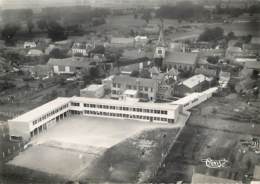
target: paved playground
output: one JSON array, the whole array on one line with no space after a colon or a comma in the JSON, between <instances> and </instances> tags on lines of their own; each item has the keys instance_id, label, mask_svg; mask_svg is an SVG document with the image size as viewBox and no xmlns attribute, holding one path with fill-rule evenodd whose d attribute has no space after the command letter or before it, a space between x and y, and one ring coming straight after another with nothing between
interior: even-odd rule
<instances>
[{"instance_id":1,"label":"paved playground","mask_svg":"<svg viewBox=\"0 0 260 184\"><path fill-rule=\"evenodd\" d=\"M24 151L8 163L12 165L56 175L71 179L77 178L81 171L90 167L95 160L100 157L105 150L129 138L139 134L144 131L159 128L172 128L174 125L166 124L159 124L147 122L103 118L85 117L80 116L67 119L60 122L46 132L33 139L32 144L33 146Z\"/></svg>"}]
</instances>

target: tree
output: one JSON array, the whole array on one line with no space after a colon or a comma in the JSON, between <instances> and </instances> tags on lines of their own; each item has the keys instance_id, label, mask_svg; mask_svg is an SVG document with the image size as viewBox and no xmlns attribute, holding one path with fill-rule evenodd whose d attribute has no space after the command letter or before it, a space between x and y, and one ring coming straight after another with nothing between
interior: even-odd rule
<instances>
[{"instance_id":1,"label":"tree","mask_svg":"<svg viewBox=\"0 0 260 184\"><path fill-rule=\"evenodd\" d=\"M20 27L19 25L15 24L6 24L3 29L1 33L2 37L5 41L6 44L11 44L13 43L13 39L17 32L19 31Z\"/></svg>"},{"instance_id":2,"label":"tree","mask_svg":"<svg viewBox=\"0 0 260 184\"><path fill-rule=\"evenodd\" d=\"M100 73L97 67L92 67L91 69L90 67L89 74L89 78L93 80L94 79L98 78L100 74Z\"/></svg>"},{"instance_id":3,"label":"tree","mask_svg":"<svg viewBox=\"0 0 260 184\"><path fill-rule=\"evenodd\" d=\"M66 36L65 30L60 24L54 21L50 21L52 22L49 22L47 27L48 33L48 37L52 39L54 41L58 41L62 40L67 39L67 34Z\"/></svg>"},{"instance_id":4,"label":"tree","mask_svg":"<svg viewBox=\"0 0 260 184\"><path fill-rule=\"evenodd\" d=\"M34 29L34 25L32 21L32 20L28 20L27 23L28 33L32 33L33 27Z\"/></svg>"},{"instance_id":5,"label":"tree","mask_svg":"<svg viewBox=\"0 0 260 184\"><path fill-rule=\"evenodd\" d=\"M98 54L104 54L105 52L105 47L102 45L97 45L91 52L91 53Z\"/></svg>"},{"instance_id":6,"label":"tree","mask_svg":"<svg viewBox=\"0 0 260 184\"><path fill-rule=\"evenodd\" d=\"M43 19L37 21L37 25L39 29L43 30L47 29L47 21Z\"/></svg>"},{"instance_id":7,"label":"tree","mask_svg":"<svg viewBox=\"0 0 260 184\"><path fill-rule=\"evenodd\" d=\"M228 33L227 36L226 36L228 41L231 40L235 39L236 37L234 32L232 31Z\"/></svg>"},{"instance_id":8,"label":"tree","mask_svg":"<svg viewBox=\"0 0 260 184\"><path fill-rule=\"evenodd\" d=\"M219 59L219 57L217 56L209 56L207 59L208 62L212 64L217 64Z\"/></svg>"},{"instance_id":9,"label":"tree","mask_svg":"<svg viewBox=\"0 0 260 184\"><path fill-rule=\"evenodd\" d=\"M148 10L144 12L141 18L147 22L145 23L149 23L149 22L151 19L152 18L151 14L152 13Z\"/></svg>"},{"instance_id":10,"label":"tree","mask_svg":"<svg viewBox=\"0 0 260 184\"><path fill-rule=\"evenodd\" d=\"M133 77L138 77L139 75L139 71L135 70L131 72L130 76Z\"/></svg>"},{"instance_id":11,"label":"tree","mask_svg":"<svg viewBox=\"0 0 260 184\"><path fill-rule=\"evenodd\" d=\"M204 41L208 42L213 41L218 41L222 39L223 39L224 35L224 31L223 28L217 27L213 28L206 28L202 34L201 33L198 39L200 41Z\"/></svg>"},{"instance_id":12,"label":"tree","mask_svg":"<svg viewBox=\"0 0 260 184\"><path fill-rule=\"evenodd\" d=\"M59 59L66 58L66 53L58 48L54 48L49 54L50 57L53 58Z\"/></svg>"}]
</instances>

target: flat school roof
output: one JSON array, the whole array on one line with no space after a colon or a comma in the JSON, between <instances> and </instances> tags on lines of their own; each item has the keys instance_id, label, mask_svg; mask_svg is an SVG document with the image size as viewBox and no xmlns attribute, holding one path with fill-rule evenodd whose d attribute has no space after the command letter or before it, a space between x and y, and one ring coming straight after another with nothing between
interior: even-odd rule
<instances>
[{"instance_id":1,"label":"flat school roof","mask_svg":"<svg viewBox=\"0 0 260 184\"><path fill-rule=\"evenodd\" d=\"M150 108L156 109L169 110L173 110L177 109L179 105L172 105L168 103L158 103L146 102L124 101L109 99L99 99L95 98L79 97L74 96L69 98L63 97L59 97L54 100L51 101L32 110L25 113L13 119L12 119L8 121L28 122L33 121L37 118L41 117L41 116L50 112L55 109L60 107L70 102L89 103L97 104L112 105L128 106L144 108L152 109Z\"/></svg>"},{"instance_id":2,"label":"flat school roof","mask_svg":"<svg viewBox=\"0 0 260 184\"><path fill-rule=\"evenodd\" d=\"M41 116L44 114L46 114L55 109L63 105L64 105L70 101L70 98L60 97L57 98L47 103L36 108L21 115L13 119L9 120L10 121L14 121L25 122L32 121Z\"/></svg>"},{"instance_id":3,"label":"flat school roof","mask_svg":"<svg viewBox=\"0 0 260 184\"><path fill-rule=\"evenodd\" d=\"M173 106L169 103L162 103L144 102L138 102L129 100L129 101L108 99L86 98L88 97L77 97L75 96L71 98L71 101L76 102L88 103L110 105L128 106L145 108L152 109L150 108L159 109L157 108L168 110L174 110L178 108L178 105Z\"/></svg>"}]
</instances>

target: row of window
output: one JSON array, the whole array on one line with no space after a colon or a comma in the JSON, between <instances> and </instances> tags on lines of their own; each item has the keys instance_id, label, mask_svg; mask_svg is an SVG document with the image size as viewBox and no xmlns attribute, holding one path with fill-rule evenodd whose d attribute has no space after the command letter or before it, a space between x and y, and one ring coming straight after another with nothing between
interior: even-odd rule
<instances>
[{"instance_id":1,"label":"row of window","mask_svg":"<svg viewBox=\"0 0 260 184\"><path fill-rule=\"evenodd\" d=\"M94 111L85 110L84 112L85 114L98 115L102 116L119 117L123 118L138 119L142 120L157 121L161 121L170 123L174 123L174 119L170 119L158 117L147 116L135 115L124 114L118 113L114 113Z\"/></svg>"},{"instance_id":2,"label":"row of window","mask_svg":"<svg viewBox=\"0 0 260 184\"><path fill-rule=\"evenodd\" d=\"M33 125L35 125L40 122L57 113L63 110L64 109L68 108L69 105L67 104L64 105L46 114L42 116L38 119L33 121Z\"/></svg>"},{"instance_id":3,"label":"row of window","mask_svg":"<svg viewBox=\"0 0 260 184\"><path fill-rule=\"evenodd\" d=\"M138 108L127 107L117 106L102 105L90 104L84 104L84 107L94 108L105 109L118 110L129 111L140 112L149 113L160 114L167 115L168 113L167 111L163 110L146 109Z\"/></svg>"},{"instance_id":4,"label":"row of window","mask_svg":"<svg viewBox=\"0 0 260 184\"><path fill-rule=\"evenodd\" d=\"M200 99L195 98L197 99L192 100L191 104L192 103L194 103ZM185 105L184 103L184 107L188 106L190 103L186 103Z\"/></svg>"},{"instance_id":5,"label":"row of window","mask_svg":"<svg viewBox=\"0 0 260 184\"><path fill-rule=\"evenodd\" d=\"M126 84L126 89L130 89L137 90L138 87L137 86L127 85ZM149 91L149 88L147 87L139 86L139 90L147 92ZM113 87L116 88L121 88L121 84L119 84L113 83ZM150 92L153 92L153 88L150 88Z\"/></svg>"}]
</instances>

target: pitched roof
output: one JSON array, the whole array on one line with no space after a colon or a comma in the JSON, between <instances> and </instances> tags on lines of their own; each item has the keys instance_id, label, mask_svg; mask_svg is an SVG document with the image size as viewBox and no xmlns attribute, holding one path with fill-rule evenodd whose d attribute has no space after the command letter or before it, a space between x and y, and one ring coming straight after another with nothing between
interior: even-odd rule
<instances>
[{"instance_id":1,"label":"pitched roof","mask_svg":"<svg viewBox=\"0 0 260 184\"><path fill-rule=\"evenodd\" d=\"M165 62L172 63L188 64L193 65L195 64L198 56L198 53L191 53L175 52L170 52L166 55L165 60Z\"/></svg>"},{"instance_id":2,"label":"pitched roof","mask_svg":"<svg viewBox=\"0 0 260 184\"><path fill-rule=\"evenodd\" d=\"M89 67L89 63L90 64L92 60L90 58L82 57L72 57L68 58L60 59L50 58L47 64L50 65L67 66L84 67Z\"/></svg>"},{"instance_id":3,"label":"pitched roof","mask_svg":"<svg viewBox=\"0 0 260 184\"><path fill-rule=\"evenodd\" d=\"M139 78L132 77L128 76L122 76L118 75L120 76L115 76L113 80L113 82L122 84L127 85L138 85L146 87L154 87L156 85L157 81L155 79Z\"/></svg>"},{"instance_id":4,"label":"pitched roof","mask_svg":"<svg viewBox=\"0 0 260 184\"><path fill-rule=\"evenodd\" d=\"M192 88L198 85L202 82L203 82L208 79L207 77L201 74L197 74L199 75L195 75L188 79L184 81L183 80L183 85L189 88Z\"/></svg>"}]
</instances>

